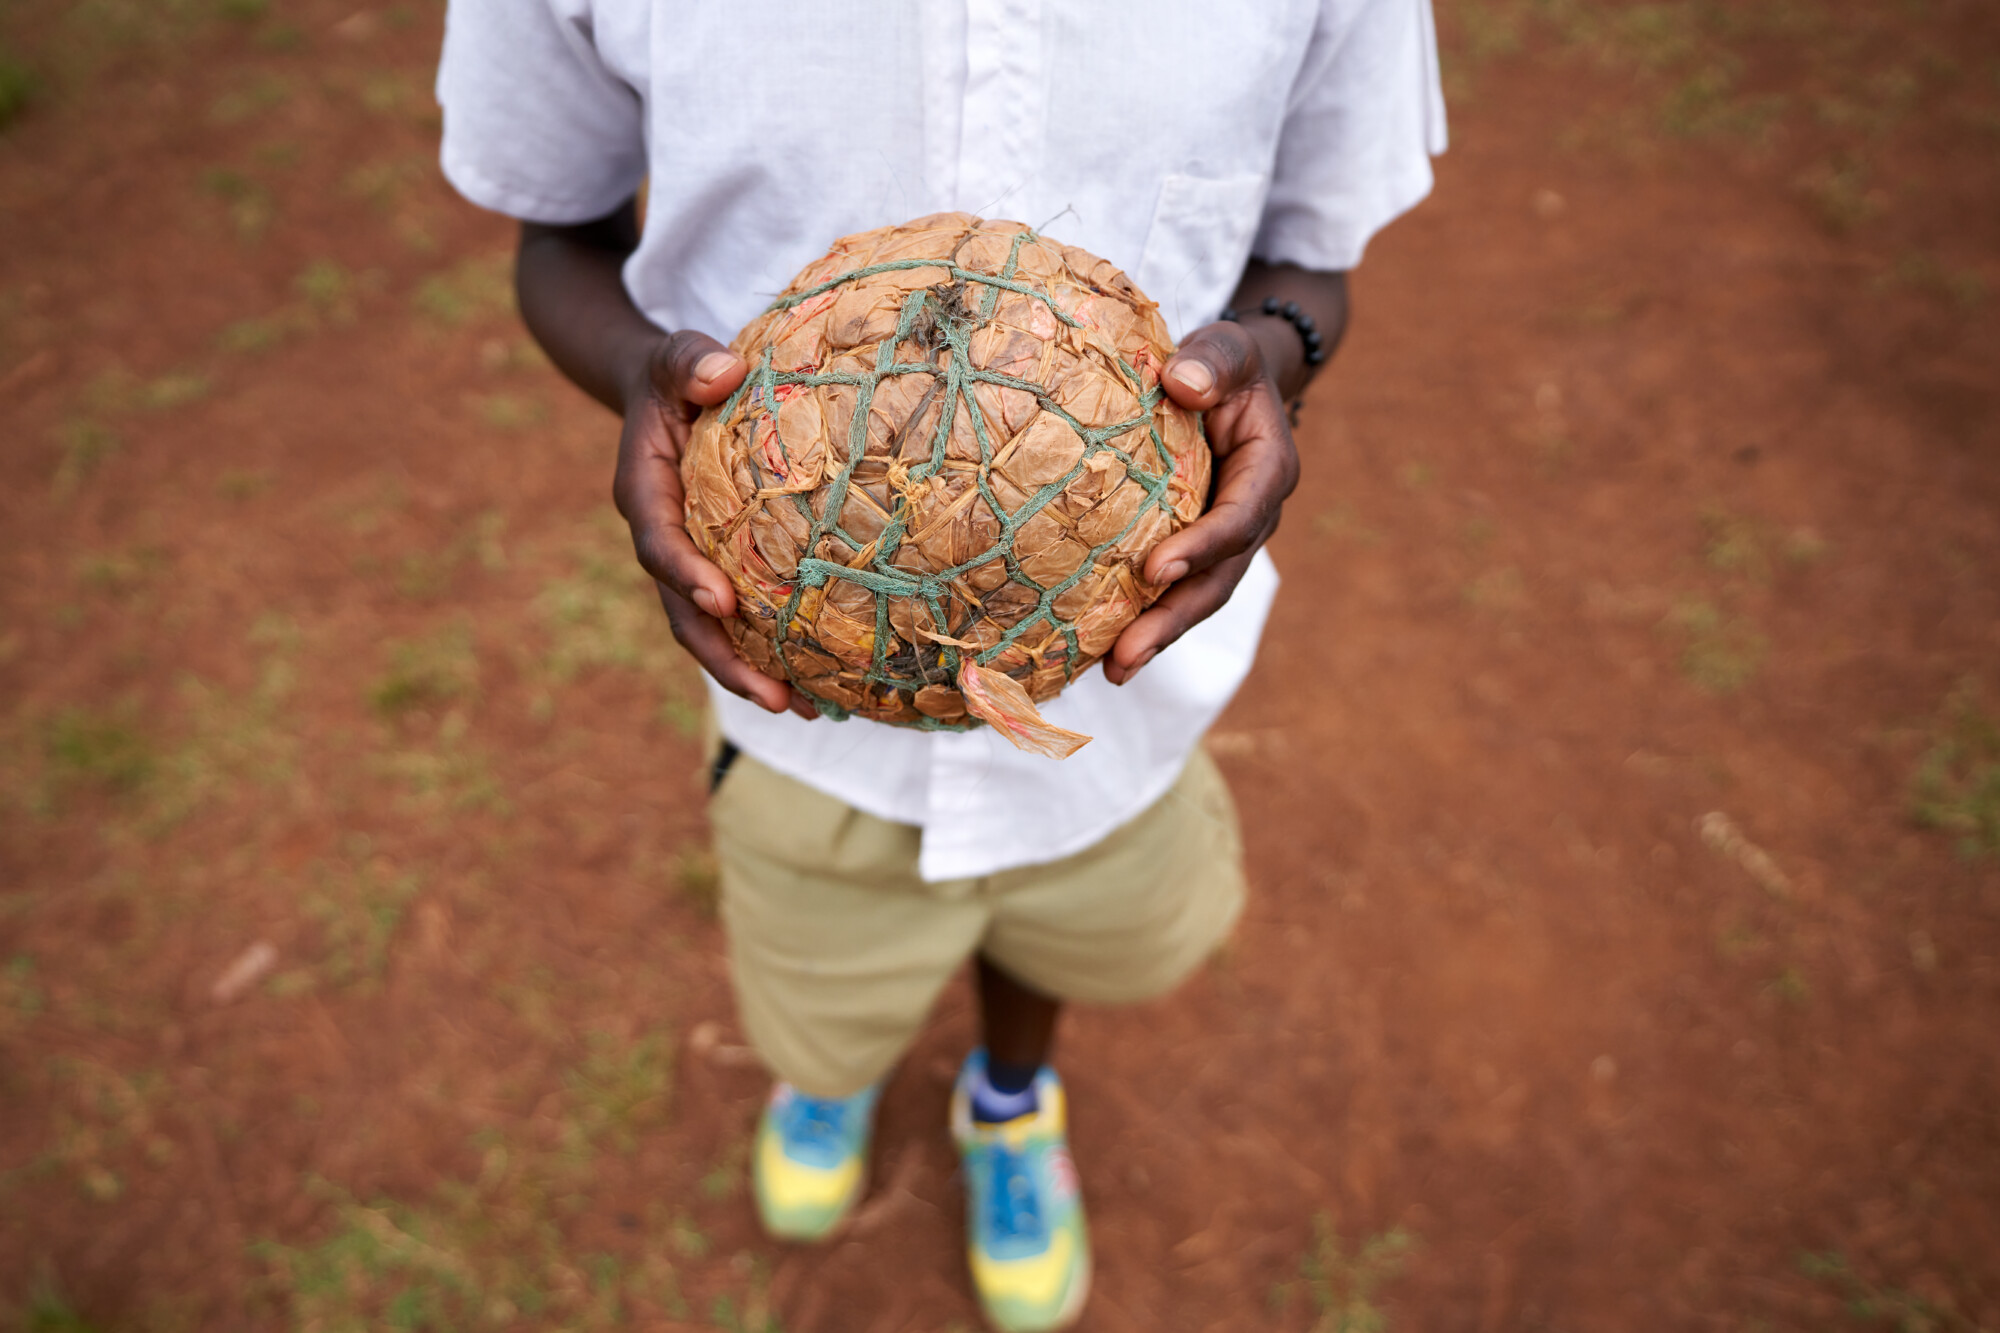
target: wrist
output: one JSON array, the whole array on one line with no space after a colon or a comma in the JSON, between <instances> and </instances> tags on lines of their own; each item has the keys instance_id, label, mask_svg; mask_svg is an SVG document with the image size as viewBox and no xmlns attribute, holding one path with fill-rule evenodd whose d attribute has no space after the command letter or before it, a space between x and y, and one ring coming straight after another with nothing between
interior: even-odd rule
<instances>
[{"instance_id":1,"label":"wrist","mask_svg":"<svg viewBox=\"0 0 2000 1333\"><path fill-rule=\"evenodd\" d=\"M1302 388L1311 373L1300 338L1289 322L1280 317L1265 315L1262 311L1253 310L1236 316L1234 320L1252 339L1258 348L1262 372L1281 399L1289 401Z\"/></svg>"}]
</instances>

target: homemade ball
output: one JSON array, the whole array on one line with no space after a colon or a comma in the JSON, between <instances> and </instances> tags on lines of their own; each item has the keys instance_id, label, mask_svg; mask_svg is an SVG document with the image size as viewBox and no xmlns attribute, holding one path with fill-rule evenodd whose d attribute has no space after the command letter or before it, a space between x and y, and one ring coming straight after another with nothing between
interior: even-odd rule
<instances>
[{"instance_id":1,"label":"homemade ball","mask_svg":"<svg viewBox=\"0 0 2000 1333\"><path fill-rule=\"evenodd\" d=\"M751 368L740 390L696 421L683 464L688 529L699 547L732 578L740 610L726 623L742 655L770 676L793 683L828 712L927 728L963 728L1015 697L1000 672L1035 701L1046 701L1098 659L1161 590L1140 578L1147 553L1202 512L1212 461L1196 414L1174 405L1159 387L1158 372L1174 349L1156 307L1114 265L1023 226L954 212L847 237L806 268L731 344Z\"/></svg>"}]
</instances>

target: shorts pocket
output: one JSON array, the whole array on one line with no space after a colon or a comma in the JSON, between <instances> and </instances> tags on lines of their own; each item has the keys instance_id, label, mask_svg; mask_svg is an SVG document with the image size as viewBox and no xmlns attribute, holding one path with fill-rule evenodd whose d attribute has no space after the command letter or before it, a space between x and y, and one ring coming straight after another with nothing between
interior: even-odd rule
<instances>
[{"instance_id":1,"label":"shorts pocket","mask_svg":"<svg viewBox=\"0 0 2000 1333\"><path fill-rule=\"evenodd\" d=\"M1267 189L1267 176L1259 173L1212 179L1182 174L1169 175L1163 182L1134 280L1159 307L1177 341L1192 328L1212 320L1229 301L1250 254Z\"/></svg>"}]
</instances>

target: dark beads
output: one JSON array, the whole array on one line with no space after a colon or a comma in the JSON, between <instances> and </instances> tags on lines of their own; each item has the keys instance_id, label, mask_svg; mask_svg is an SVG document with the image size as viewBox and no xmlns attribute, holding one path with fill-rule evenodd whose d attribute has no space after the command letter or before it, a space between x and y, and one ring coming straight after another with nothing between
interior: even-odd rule
<instances>
[{"instance_id":1,"label":"dark beads","mask_svg":"<svg viewBox=\"0 0 2000 1333\"><path fill-rule=\"evenodd\" d=\"M1276 296L1266 296L1258 307L1263 314L1283 318L1292 324L1301 337L1304 344L1305 359L1308 366L1317 367L1327 359L1322 337L1313 318L1304 313L1295 301L1280 302ZM1238 321L1241 314L1233 307L1226 307L1220 314L1221 320Z\"/></svg>"}]
</instances>

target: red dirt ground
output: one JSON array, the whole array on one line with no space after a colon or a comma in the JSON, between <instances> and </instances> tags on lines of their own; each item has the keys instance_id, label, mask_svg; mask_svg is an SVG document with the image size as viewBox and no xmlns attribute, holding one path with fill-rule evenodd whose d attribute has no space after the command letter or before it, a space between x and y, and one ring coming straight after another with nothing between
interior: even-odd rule
<instances>
[{"instance_id":1,"label":"red dirt ground","mask_svg":"<svg viewBox=\"0 0 2000 1333\"><path fill-rule=\"evenodd\" d=\"M1456 134L1433 200L1378 241L1356 279L1357 325L1303 415L1306 479L1274 548L1288 580L1256 674L1211 741L1243 806L1256 897L1228 953L1168 1002L1071 1016L1061 1049L1100 1264L1089 1329L1657 1329L2000 1328L2000 849L1915 818L1926 763L1974 775L2000 678L2000 37L1990 5L1460 3L1442 5ZM799 1251L760 1238L740 1178L763 1081L736 1044L703 844L692 684L606 521L612 425L525 348L503 291L508 227L458 204L434 177L436 6L23 0L0 12L0 51L37 74L29 106L0 136L0 778L0 1316L41 1329L658 1328L921 1330L974 1326L943 1106L972 1018L957 986L887 1093L871 1202L841 1242ZM275 960L220 1002L216 982L256 942Z\"/></svg>"}]
</instances>

